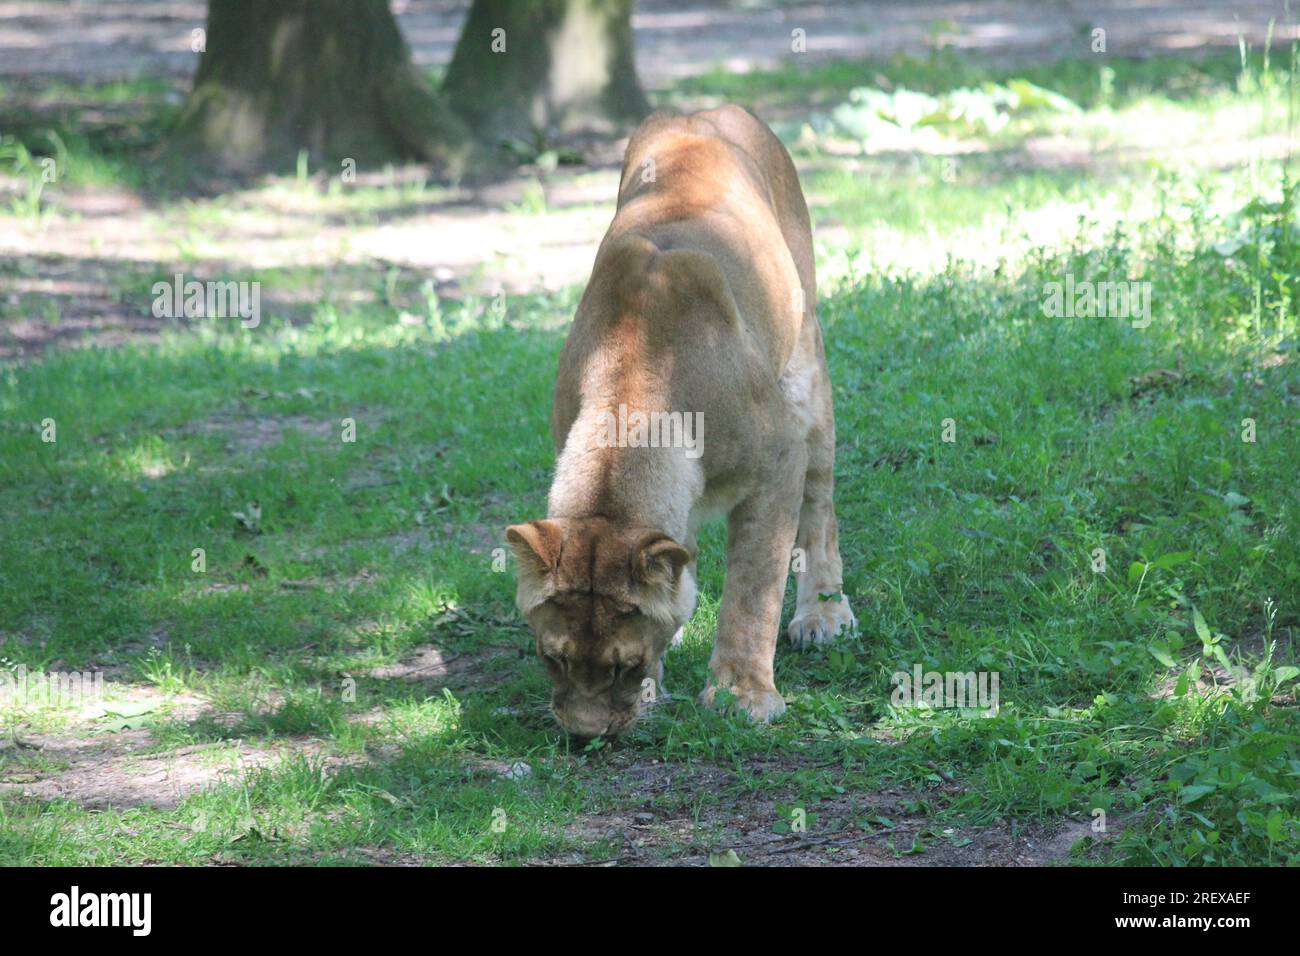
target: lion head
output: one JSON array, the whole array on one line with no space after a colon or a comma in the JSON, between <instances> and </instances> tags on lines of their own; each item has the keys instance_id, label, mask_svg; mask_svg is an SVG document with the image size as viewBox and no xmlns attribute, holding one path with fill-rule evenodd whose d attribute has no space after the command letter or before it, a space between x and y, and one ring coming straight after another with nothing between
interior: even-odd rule
<instances>
[{"instance_id":1,"label":"lion head","mask_svg":"<svg viewBox=\"0 0 1300 956\"><path fill-rule=\"evenodd\" d=\"M621 527L601 518L537 520L507 528L507 537L519 560L517 604L535 634L537 652L552 683L552 711L568 733L586 738L620 733L635 721L645 701L655 699L662 676L662 656L674 634L686 623L695 607L696 588L688 566L695 555L661 531L642 527Z\"/></svg>"}]
</instances>

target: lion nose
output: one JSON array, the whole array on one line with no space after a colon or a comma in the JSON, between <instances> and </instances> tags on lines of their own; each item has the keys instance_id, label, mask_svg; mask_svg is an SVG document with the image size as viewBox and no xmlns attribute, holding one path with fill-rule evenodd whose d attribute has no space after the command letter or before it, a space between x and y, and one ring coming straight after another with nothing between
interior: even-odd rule
<instances>
[{"instance_id":1,"label":"lion nose","mask_svg":"<svg viewBox=\"0 0 1300 956\"><path fill-rule=\"evenodd\" d=\"M568 733L579 738L594 738L606 735L612 725L613 720L595 721L570 720L561 722Z\"/></svg>"},{"instance_id":2,"label":"lion nose","mask_svg":"<svg viewBox=\"0 0 1300 956\"><path fill-rule=\"evenodd\" d=\"M614 723L614 717L609 711L592 707L574 706L570 704L562 714L557 711L556 716L567 732L576 737L593 738L607 734Z\"/></svg>"}]
</instances>

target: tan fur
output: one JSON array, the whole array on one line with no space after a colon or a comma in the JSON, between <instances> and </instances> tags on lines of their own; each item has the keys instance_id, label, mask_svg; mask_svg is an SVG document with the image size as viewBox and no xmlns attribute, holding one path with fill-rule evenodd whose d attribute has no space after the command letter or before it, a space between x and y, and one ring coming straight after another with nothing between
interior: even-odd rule
<instances>
[{"instance_id":1,"label":"tan fur","mask_svg":"<svg viewBox=\"0 0 1300 956\"><path fill-rule=\"evenodd\" d=\"M755 719L770 720L785 709L773 680L773 660L787 574L795 547L806 555L807 570L797 575L797 604L788 634L797 646L830 639L856 623L846 600L821 600L818 594L839 594L842 575L833 505L834 417L819 324L809 218L793 165L782 145L762 123L740 108L725 107L688 116L654 114L636 131L627 148L616 214L600 248L560 361L551 426L559 456L546 519L507 529L520 563L517 602L537 634L538 650L553 682L553 710L567 730L585 736L616 732L630 724L646 700L662 694L662 654L695 608L694 557L697 528L711 516L726 515L728 524L727 573L705 702L724 686ZM703 432L696 458L683 447L608 447L608 420L622 408L630 412L700 414Z\"/></svg>"}]
</instances>

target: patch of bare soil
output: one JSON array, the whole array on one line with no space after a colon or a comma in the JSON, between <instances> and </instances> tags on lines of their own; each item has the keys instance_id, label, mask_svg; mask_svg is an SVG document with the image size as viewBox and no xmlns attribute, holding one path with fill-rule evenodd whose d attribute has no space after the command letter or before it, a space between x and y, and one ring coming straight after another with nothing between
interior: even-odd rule
<instances>
[{"instance_id":1,"label":"patch of bare soil","mask_svg":"<svg viewBox=\"0 0 1300 956\"><path fill-rule=\"evenodd\" d=\"M144 806L169 809L190 797L223 782L241 777L248 769L273 763L290 750L296 754L320 752L319 741L298 741L273 748L255 747L243 741L198 745L158 753L153 735L146 729L124 730L92 736L39 736L23 738L21 746L11 743L0 748L0 791L42 800L68 800L88 809L111 808L120 809Z\"/></svg>"},{"instance_id":2,"label":"patch of bare soil","mask_svg":"<svg viewBox=\"0 0 1300 956\"><path fill-rule=\"evenodd\" d=\"M287 739L269 746L233 740L159 751L157 739L148 728L121 725L111 719L64 732L32 733L16 727L0 743L0 795L11 794L39 800L67 800L89 809L147 807L169 809L196 794L233 779L239 779L251 769L272 764L288 754L320 755L324 744L314 739ZM186 699L177 712L192 717L204 709L201 701ZM341 763L341 758L329 757L321 761L326 770ZM149 696L143 691L122 698L127 702L137 702ZM120 701L111 706L124 707Z\"/></svg>"},{"instance_id":3,"label":"patch of bare soil","mask_svg":"<svg viewBox=\"0 0 1300 956\"><path fill-rule=\"evenodd\" d=\"M204 419L186 426L186 431L196 434L218 434L224 439L226 452L238 455L253 454L281 443L289 431L298 431L316 440L338 439L342 429L338 422L314 416L248 413Z\"/></svg>"},{"instance_id":4,"label":"patch of bare soil","mask_svg":"<svg viewBox=\"0 0 1300 956\"><path fill-rule=\"evenodd\" d=\"M59 211L57 223L0 217L0 359L32 357L51 347L112 347L124 344L155 343L168 333L205 321L240 322L238 318L211 320L154 316L154 283L172 282L175 275L229 278L250 261L212 260L194 266L167 260L176 255L175 236L153 224L153 217L134 206L114 215L79 220L66 217L84 196L81 190L62 189L49 193L51 205ZM315 288L288 289L272 285L262 290L262 309L296 325L307 322L319 291ZM277 236L281 247L292 238L283 231ZM5 184L0 178L0 207L6 198Z\"/></svg>"},{"instance_id":5,"label":"patch of bare soil","mask_svg":"<svg viewBox=\"0 0 1300 956\"><path fill-rule=\"evenodd\" d=\"M108 681L111 691L104 700L89 703L66 729L35 729L18 717L0 726L0 794L39 800L67 800L89 809L148 807L170 809L194 795L231 780L239 779L252 769L273 764L288 755L322 755L324 742L309 738L284 738L268 746L235 739L163 750L141 716L122 718L118 715L153 715L157 713L191 721L207 716L220 725L233 715L213 713L207 701L190 695L163 695L156 688ZM320 759L326 773L342 765L345 759L331 755ZM105 673L116 673L118 668L105 668Z\"/></svg>"},{"instance_id":6,"label":"patch of bare soil","mask_svg":"<svg viewBox=\"0 0 1300 956\"><path fill-rule=\"evenodd\" d=\"M458 696L473 693L481 693L483 689L502 682L512 676L509 668L500 666L497 662L503 659L513 660L518 658L518 648L506 645L495 645L456 652L430 644L418 646L401 662L379 666L364 672L368 677L423 686L431 693L446 688Z\"/></svg>"},{"instance_id":7,"label":"patch of bare soil","mask_svg":"<svg viewBox=\"0 0 1300 956\"><path fill-rule=\"evenodd\" d=\"M741 866L1042 866L1066 861L1078 840L1096 836L1087 821L1025 827L1012 820L978 828L942 825L916 808L961 793L958 783L922 793L890 788L841 795L801 808L793 808L794 794L766 791L746 794L737 789L735 774L712 765L676 766L655 761L634 763L611 773L611 786L625 798L644 797L641 808L585 815L566 828L566 836L580 844L599 845L604 852L573 852L539 861L542 866L707 866L731 852ZM771 758L772 769L796 770L799 762ZM702 793L722 795L717 801L697 801ZM794 809L805 811L802 828L795 823Z\"/></svg>"},{"instance_id":8,"label":"patch of bare soil","mask_svg":"<svg viewBox=\"0 0 1300 956\"><path fill-rule=\"evenodd\" d=\"M346 427L373 432L383 427L385 413L376 409L363 407L340 409L334 414L324 413L311 415L291 414L259 410L249 399L270 397L270 393L255 393L246 390L245 399L208 417L190 422L181 428L164 430L164 436L189 435L216 435L222 440L225 452L234 456L256 455L283 442L290 432L298 433L311 441L342 446ZM384 477L363 469L353 476L348 485L349 490L359 490L388 483ZM301 389L295 394L274 393L276 398L313 398L313 390ZM352 426L344 426L345 419L351 419Z\"/></svg>"}]
</instances>

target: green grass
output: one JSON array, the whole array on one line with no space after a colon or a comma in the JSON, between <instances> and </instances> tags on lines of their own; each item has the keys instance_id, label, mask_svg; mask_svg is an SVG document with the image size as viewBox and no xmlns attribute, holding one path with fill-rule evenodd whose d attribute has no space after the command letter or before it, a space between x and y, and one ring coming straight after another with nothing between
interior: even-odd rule
<instances>
[{"instance_id":1,"label":"green grass","mask_svg":"<svg viewBox=\"0 0 1300 956\"><path fill-rule=\"evenodd\" d=\"M700 97L750 104L805 106L838 103L853 88L871 84L887 89L903 87L934 94L954 89L1021 78L1057 92L1087 108L1122 107L1154 97L1176 101L1200 101L1233 90L1265 74L1266 53L1261 50L1247 51L1245 72L1241 55L1234 51L1213 51L1193 57L1160 56L1133 58L1098 55L1033 63L1008 63L944 47L924 56L901 53L884 62L843 60L779 69L761 69L746 73L722 68L682 79L661 95L669 101L689 102ZM1285 63L1285 54L1273 49L1268 60L1269 74ZM1089 47L1086 35L1079 43L1080 53Z\"/></svg>"},{"instance_id":2,"label":"green grass","mask_svg":"<svg viewBox=\"0 0 1300 956\"><path fill-rule=\"evenodd\" d=\"M957 184L885 162L877 182L831 166L805 179L820 226L843 225L852 248L822 248L828 291L820 305L838 413L837 501L849 594L861 633L831 649L777 652L777 681L791 707L782 722L763 728L697 708L723 579L720 528L702 539L700 607L665 674L675 698L620 741L576 752L545 711L547 684L513 604L513 569L494 560L506 524L543 513L553 457L546 425L556 358L579 291L510 298L503 317L481 300L425 306L414 324L384 298L362 305L327 298L302 325L268 305L255 332L216 320L147 346L50 352L37 361L0 366L0 658L31 670L108 669L114 692L99 710L0 709L7 738L147 726L150 740L119 763L128 778L146 757L192 748L190 760L231 772L174 806L109 809L0 791L0 863L350 863L385 860L519 862L561 856L608 859L625 852L607 821L653 814L649 855L700 860L701 849L736 841L736 816L780 834L793 807L807 809L810 834L872 832L891 853L937 856L960 835L1089 823L1103 810L1113 839L1080 842L1070 860L1093 865L1295 864L1300 861L1300 718L1295 697L1300 588L1298 232L1294 190L1279 165L1154 173L1140 162L1068 175L1003 164L996 155L970 163ZM1135 64L1111 106L1143 110L1154 95L1204 111L1258 106L1265 94L1213 60L1191 70ZM997 671L1001 684L997 716L892 706L890 675L919 665L926 671ZM1047 318L1043 285L1066 277L1150 281L1154 319L1145 329L1116 318ZM985 229L1001 261L872 269L853 250L960 228ZM1099 209L1120 194L1126 213L1053 245L1001 242L1058 202ZM59 751L0 748L0 781L21 784L70 769ZM1076 97L1098 121L1084 66L1029 78ZM433 648L447 665L410 678L385 669ZM125 271L116 294L148 308L150 277ZM870 796L886 787L904 792L884 817ZM248 273L296 287L301 273ZM238 767L240 748L264 755L259 767ZM967 63L960 82L998 75ZM343 418L356 420L356 442L341 441ZM40 440L45 418L57 423L57 442Z\"/></svg>"}]
</instances>

